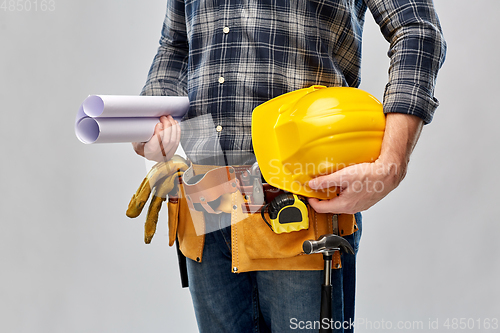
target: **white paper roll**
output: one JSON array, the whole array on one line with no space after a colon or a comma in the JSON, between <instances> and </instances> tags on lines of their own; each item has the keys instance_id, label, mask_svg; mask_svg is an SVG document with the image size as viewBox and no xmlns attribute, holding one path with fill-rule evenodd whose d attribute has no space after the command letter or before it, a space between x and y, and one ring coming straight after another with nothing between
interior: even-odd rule
<instances>
[{"instance_id":1,"label":"white paper roll","mask_svg":"<svg viewBox=\"0 0 500 333\"><path fill-rule=\"evenodd\" d=\"M166 115L171 115L179 122L189 107L189 101L187 97L183 96L130 96L108 95L91 95L84 100L77 113L75 125L75 131L76 135L80 141L87 144L98 143L143 142L148 141L153 135L155 126L159 121L159 117Z\"/></svg>"}]
</instances>

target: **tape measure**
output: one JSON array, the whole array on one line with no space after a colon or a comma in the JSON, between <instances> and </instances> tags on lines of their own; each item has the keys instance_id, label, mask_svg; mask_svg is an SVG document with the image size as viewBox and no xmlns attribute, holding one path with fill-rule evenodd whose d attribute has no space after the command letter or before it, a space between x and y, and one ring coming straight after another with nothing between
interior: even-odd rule
<instances>
[{"instance_id":1,"label":"tape measure","mask_svg":"<svg viewBox=\"0 0 500 333\"><path fill-rule=\"evenodd\" d=\"M284 233L288 233L309 228L308 210L304 199L299 198L297 195L289 193L284 193L279 195L263 207L261 211L262 217L268 226L277 234ZM267 206L270 222L266 221L264 213Z\"/></svg>"}]
</instances>

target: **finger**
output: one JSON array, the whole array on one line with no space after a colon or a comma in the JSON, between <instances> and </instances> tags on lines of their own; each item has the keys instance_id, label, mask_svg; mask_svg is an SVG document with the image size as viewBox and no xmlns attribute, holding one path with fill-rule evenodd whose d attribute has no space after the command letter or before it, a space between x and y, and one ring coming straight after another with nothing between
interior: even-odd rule
<instances>
[{"instance_id":1,"label":"finger","mask_svg":"<svg viewBox=\"0 0 500 333\"><path fill-rule=\"evenodd\" d=\"M311 188L316 190L329 188L334 187L345 188L349 183L350 179L350 175L344 171L346 169L343 169L328 175L320 176L309 181L309 185Z\"/></svg>"},{"instance_id":2,"label":"finger","mask_svg":"<svg viewBox=\"0 0 500 333\"><path fill-rule=\"evenodd\" d=\"M164 132L163 139L163 146L165 153L166 158L169 159L174 155L178 145L177 137L181 137L179 133L180 127L175 119L174 120L171 116L167 116L166 119L169 124Z\"/></svg>"},{"instance_id":3,"label":"finger","mask_svg":"<svg viewBox=\"0 0 500 333\"><path fill-rule=\"evenodd\" d=\"M162 116L160 119L163 125L163 129L164 133L162 134L162 138L164 141L164 145L168 144L169 140L170 140L173 123L171 120L172 119L169 115L168 117Z\"/></svg>"},{"instance_id":4,"label":"finger","mask_svg":"<svg viewBox=\"0 0 500 333\"><path fill-rule=\"evenodd\" d=\"M170 115L166 117L166 130L164 137L165 144L168 144L173 141L173 138L175 138L176 134L175 135L176 127L175 128L176 123L175 121Z\"/></svg>"},{"instance_id":5,"label":"finger","mask_svg":"<svg viewBox=\"0 0 500 333\"><path fill-rule=\"evenodd\" d=\"M332 213L336 214L347 213L352 213L346 209L345 204L345 199L341 196L328 200L319 200L315 198L309 198L308 201L310 205L316 212L321 213Z\"/></svg>"},{"instance_id":6,"label":"finger","mask_svg":"<svg viewBox=\"0 0 500 333\"><path fill-rule=\"evenodd\" d=\"M162 124L155 126L155 132L152 137L149 141L145 143L144 148L144 157L149 160L159 162L163 160L159 159L161 156L161 152L159 144L158 136L162 137L161 136L161 132L160 128L162 128Z\"/></svg>"},{"instance_id":7,"label":"finger","mask_svg":"<svg viewBox=\"0 0 500 333\"><path fill-rule=\"evenodd\" d=\"M164 148L163 141L161 134L157 134L156 136L158 141L158 145L160 149L161 154L164 158L166 155L166 153ZM161 160L163 160L162 158Z\"/></svg>"},{"instance_id":8,"label":"finger","mask_svg":"<svg viewBox=\"0 0 500 333\"><path fill-rule=\"evenodd\" d=\"M168 153L171 153L173 149L174 151L174 153L176 149L178 144L176 141L177 140L179 127L176 121L171 117L170 116L171 125L171 129L170 136L168 144Z\"/></svg>"},{"instance_id":9,"label":"finger","mask_svg":"<svg viewBox=\"0 0 500 333\"><path fill-rule=\"evenodd\" d=\"M176 121L176 126L178 130L177 131L177 136L176 140L177 144L179 144L181 136L181 130L180 123Z\"/></svg>"},{"instance_id":10,"label":"finger","mask_svg":"<svg viewBox=\"0 0 500 333\"><path fill-rule=\"evenodd\" d=\"M171 125L169 120L167 120L168 124L164 129L162 135L162 140L161 144L163 149L162 152L164 157L167 157L168 152L171 150L171 140L173 129L172 125Z\"/></svg>"},{"instance_id":11,"label":"finger","mask_svg":"<svg viewBox=\"0 0 500 333\"><path fill-rule=\"evenodd\" d=\"M315 211L319 213L325 213L332 212L331 208L332 204L331 200L321 200L314 198L309 198L308 201L310 205L314 210Z\"/></svg>"},{"instance_id":12,"label":"finger","mask_svg":"<svg viewBox=\"0 0 500 333\"><path fill-rule=\"evenodd\" d=\"M169 121L167 116L161 116L160 119L160 121L163 125L164 129L170 126L170 121Z\"/></svg>"},{"instance_id":13,"label":"finger","mask_svg":"<svg viewBox=\"0 0 500 333\"><path fill-rule=\"evenodd\" d=\"M179 147L181 133L180 124L176 121L174 120L176 124L175 125L173 128L173 133L175 133L175 135L172 135L173 138L171 142L171 147L168 153L170 157L174 156L176 151L177 151L178 145Z\"/></svg>"},{"instance_id":14,"label":"finger","mask_svg":"<svg viewBox=\"0 0 500 333\"><path fill-rule=\"evenodd\" d=\"M180 140L181 131L179 122L177 120L173 119L173 123L172 130L173 132L171 137L171 141L173 145L175 148L176 149L179 144Z\"/></svg>"},{"instance_id":15,"label":"finger","mask_svg":"<svg viewBox=\"0 0 500 333\"><path fill-rule=\"evenodd\" d=\"M159 162L166 161L164 160L169 159L171 152L172 148L170 142L172 136L171 132L176 122L171 116L161 116L159 122L155 127L154 136L146 145L145 150L145 154L147 159ZM175 137L179 136L176 133Z\"/></svg>"},{"instance_id":16,"label":"finger","mask_svg":"<svg viewBox=\"0 0 500 333\"><path fill-rule=\"evenodd\" d=\"M177 130L176 132L177 134L175 140L175 144L176 150L179 145L181 136L181 130L180 125L176 120L176 126Z\"/></svg>"},{"instance_id":17,"label":"finger","mask_svg":"<svg viewBox=\"0 0 500 333\"><path fill-rule=\"evenodd\" d=\"M158 134L163 130L164 126L162 122L160 120L156 125L154 131L154 135Z\"/></svg>"}]
</instances>

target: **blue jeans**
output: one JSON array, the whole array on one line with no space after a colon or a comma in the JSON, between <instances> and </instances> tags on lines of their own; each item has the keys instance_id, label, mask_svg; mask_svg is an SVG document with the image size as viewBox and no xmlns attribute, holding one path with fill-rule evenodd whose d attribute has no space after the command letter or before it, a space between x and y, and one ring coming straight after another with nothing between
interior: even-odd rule
<instances>
[{"instance_id":1,"label":"blue jeans","mask_svg":"<svg viewBox=\"0 0 500 333\"><path fill-rule=\"evenodd\" d=\"M319 332L321 287L323 280L323 271L260 271L235 274L231 272L231 247L230 214L205 214L206 223L221 228L206 235L202 264L189 259L187 263L189 285L199 329L201 333L214 332L220 333L269 332ZM355 289L355 255L344 254L342 258L342 268L332 270L332 326L335 332L353 332ZM346 237L357 253L361 232L361 214L357 213L355 218L360 229L354 234Z\"/></svg>"}]
</instances>

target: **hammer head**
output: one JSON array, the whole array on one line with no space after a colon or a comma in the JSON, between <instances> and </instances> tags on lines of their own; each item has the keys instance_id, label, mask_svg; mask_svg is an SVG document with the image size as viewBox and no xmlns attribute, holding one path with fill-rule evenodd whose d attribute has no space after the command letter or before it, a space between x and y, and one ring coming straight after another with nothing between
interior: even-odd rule
<instances>
[{"instance_id":1,"label":"hammer head","mask_svg":"<svg viewBox=\"0 0 500 333\"><path fill-rule=\"evenodd\" d=\"M345 253L354 254L354 251L348 241L341 237L337 235L331 234L321 236L317 241L312 240L308 240L303 243L303 249L306 254L320 253L338 250Z\"/></svg>"}]
</instances>

